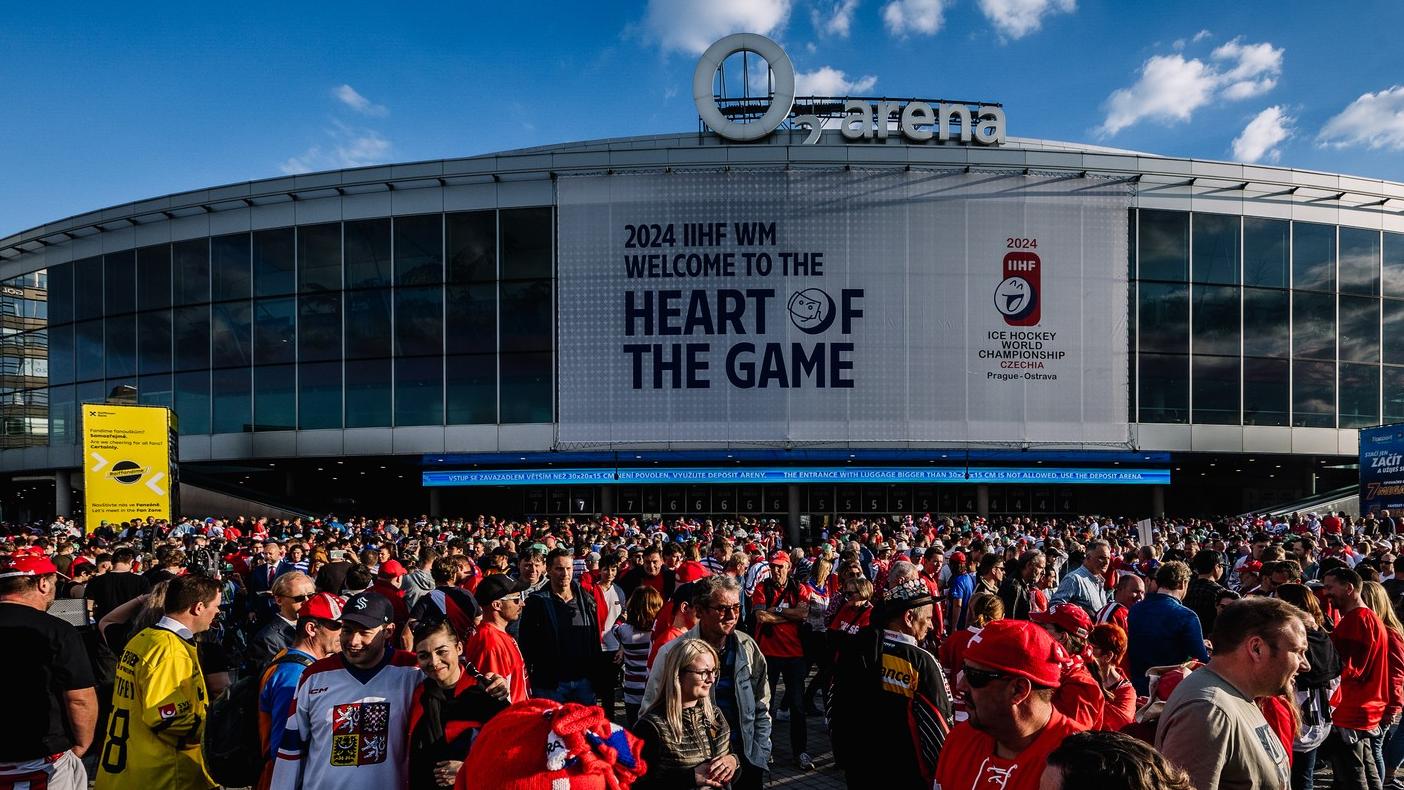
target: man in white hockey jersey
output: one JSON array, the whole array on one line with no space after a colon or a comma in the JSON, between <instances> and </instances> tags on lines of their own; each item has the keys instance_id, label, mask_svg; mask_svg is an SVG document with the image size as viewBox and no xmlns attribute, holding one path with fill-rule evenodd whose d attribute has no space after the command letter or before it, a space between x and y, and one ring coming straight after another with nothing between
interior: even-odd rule
<instances>
[{"instance_id":1,"label":"man in white hockey jersey","mask_svg":"<svg viewBox=\"0 0 1404 790\"><path fill-rule=\"evenodd\" d=\"M277 755L270 786L273 790L387 788L408 786L409 717L414 691L423 679L413 653L394 649L394 610L390 602L378 593L364 592L349 598L342 612L341 651L313 663L305 671L293 701Z\"/></svg>"}]
</instances>

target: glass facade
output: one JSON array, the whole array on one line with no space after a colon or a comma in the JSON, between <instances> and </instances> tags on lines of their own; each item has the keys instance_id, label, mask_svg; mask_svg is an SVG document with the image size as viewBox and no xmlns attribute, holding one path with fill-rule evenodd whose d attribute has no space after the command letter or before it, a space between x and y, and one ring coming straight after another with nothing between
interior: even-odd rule
<instances>
[{"instance_id":1,"label":"glass facade","mask_svg":"<svg viewBox=\"0 0 1404 790\"><path fill-rule=\"evenodd\" d=\"M0 307L5 346L0 351L0 441L5 447L75 443L77 404L119 396L175 408L184 434L472 424L549 422L553 419L554 289L551 207L420 215L316 224L223 235L96 256L7 281Z\"/></svg>"},{"instance_id":2,"label":"glass facade","mask_svg":"<svg viewBox=\"0 0 1404 790\"><path fill-rule=\"evenodd\" d=\"M1140 422L1357 428L1404 419L1404 339L1404 290L1404 234L1286 220L1144 209L1132 212L1132 314L1135 325L1133 414Z\"/></svg>"}]
</instances>

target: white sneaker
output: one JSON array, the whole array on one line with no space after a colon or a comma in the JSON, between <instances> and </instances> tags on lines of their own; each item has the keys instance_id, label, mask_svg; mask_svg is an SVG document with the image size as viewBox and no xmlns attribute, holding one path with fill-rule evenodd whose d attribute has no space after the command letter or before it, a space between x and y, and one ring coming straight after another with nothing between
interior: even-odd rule
<instances>
[{"instance_id":1,"label":"white sneaker","mask_svg":"<svg viewBox=\"0 0 1404 790\"><path fill-rule=\"evenodd\" d=\"M801 753L797 759L797 764L800 769L808 771L809 770L813 770L815 766L809 754L807 753Z\"/></svg>"}]
</instances>

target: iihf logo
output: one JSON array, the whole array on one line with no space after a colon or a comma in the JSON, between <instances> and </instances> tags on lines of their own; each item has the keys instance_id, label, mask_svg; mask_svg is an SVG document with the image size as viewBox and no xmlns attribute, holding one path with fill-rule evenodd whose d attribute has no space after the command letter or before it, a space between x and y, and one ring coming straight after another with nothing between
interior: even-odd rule
<instances>
[{"instance_id":1,"label":"iihf logo","mask_svg":"<svg viewBox=\"0 0 1404 790\"><path fill-rule=\"evenodd\" d=\"M995 306L1009 326L1032 326L1038 324L1041 318L1040 287L1040 275L1041 263L1037 254L1026 251L1006 253L1003 262L1003 279L996 289L994 296Z\"/></svg>"}]
</instances>

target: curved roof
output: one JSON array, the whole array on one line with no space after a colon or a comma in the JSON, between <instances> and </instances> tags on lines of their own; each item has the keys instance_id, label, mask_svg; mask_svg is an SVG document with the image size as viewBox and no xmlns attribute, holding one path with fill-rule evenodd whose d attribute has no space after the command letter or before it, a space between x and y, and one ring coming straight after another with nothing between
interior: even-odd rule
<instances>
[{"instance_id":1,"label":"curved roof","mask_svg":"<svg viewBox=\"0 0 1404 790\"><path fill-rule=\"evenodd\" d=\"M836 130L826 130L816 145L800 144L807 132L780 130L762 143L731 144L714 134L698 132L570 142L456 158L345 169L249 181L126 203L61 219L0 239L0 277L43 267L46 249L102 232L226 210L364 193L551 178L563 173L613 169L782 165L787 167L878 166L1010 168L1126 177L1137 180L1140 190L1182 191L1204 196L1240 193L1235 197L1272 199L1280 203L1369 212L1373 219L1357 218L1364 225L1380 226L1379 214L1398 215L1404 211L1404 183L1288 168L1170 157L1088 144L1013 137L997 148L965 144L908 144L899 138L847 143Z\"/></svg>"}]
</instances>

